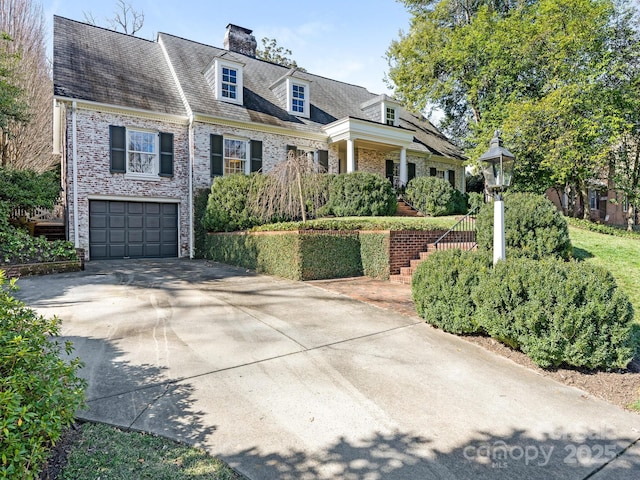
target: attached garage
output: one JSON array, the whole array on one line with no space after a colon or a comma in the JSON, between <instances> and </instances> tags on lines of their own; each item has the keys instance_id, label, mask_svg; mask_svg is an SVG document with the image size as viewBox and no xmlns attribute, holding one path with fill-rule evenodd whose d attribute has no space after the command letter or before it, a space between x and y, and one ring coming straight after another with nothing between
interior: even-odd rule
<instances>
[{"instance_id":1,"label":"attached garage","mask_svg":"<svg viewBox=\"0 0 640 480\"><path fill-rule=\"evenodd\" d=\"M144 258L178 257L178 205L174 203L135 202L103 200L91 200L89 204L89 253L91 259Z\"/></svg>"}]
</instances>

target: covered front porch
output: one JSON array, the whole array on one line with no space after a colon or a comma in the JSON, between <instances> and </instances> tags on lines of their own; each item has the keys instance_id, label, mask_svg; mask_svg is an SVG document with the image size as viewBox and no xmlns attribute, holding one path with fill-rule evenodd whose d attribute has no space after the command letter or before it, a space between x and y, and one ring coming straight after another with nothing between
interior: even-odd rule
<instances>
[{"instance_id":1,"label":"covered front porch","mask_svg":"<svg viewBox=\"0 0 640 480\"><path fill-rule=\"evenodd\" d=\"M350 117L346 117L323 127L329 138L329 143L337 152L339 160L339 173L349 173L357 171L366 171L380 174L388 178L398 188L405 186L411 177L412 172L415 177L415 168L410 172L410 168L407 158L407 151L414 141L414 132L408 129L381 124L373 121ZM396 165L395 159L399 160Z\"/></svg>"}]
</instances>

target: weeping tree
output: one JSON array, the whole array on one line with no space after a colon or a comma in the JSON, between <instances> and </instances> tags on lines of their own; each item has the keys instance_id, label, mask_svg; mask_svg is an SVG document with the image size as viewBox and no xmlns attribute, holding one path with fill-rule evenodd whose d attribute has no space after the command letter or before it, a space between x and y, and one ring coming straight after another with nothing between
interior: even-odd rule
<instances>
[{"instance_id":1,"label":"weeping tree","mask_svg":"<svg viewBox=\"0 0 640 480\"><path fill-rule=\"evenodd\" d=\"M254 214L266 222L277 220L301 220L306 223L308 217L316 217L320 208L328 201L328 177L320 172L321 167L316 164L311 156L306 153L299 154L294 150L289 150L285 161L278 163L265 174L263 178L255 183L250 200L250 208Z\"/></svg>"}]
</instances>

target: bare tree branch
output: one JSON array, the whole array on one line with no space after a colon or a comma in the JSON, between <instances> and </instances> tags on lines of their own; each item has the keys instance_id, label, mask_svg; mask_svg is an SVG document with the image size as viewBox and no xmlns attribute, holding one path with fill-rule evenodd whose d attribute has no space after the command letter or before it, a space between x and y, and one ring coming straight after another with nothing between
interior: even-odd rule
<instances>
[{"instance_id":1,"label":"bare tree branch","mask_svg":"<svg viewBox=\"0 0 640 480\"><path fill-rule=\"evenodd\" d=\"M116 0L116 9L112 18L105 18L107 26L112 30L121 32L133 36L142 29L144 22L144 12L135 10L131 3L124 0ZM94 16L91 12L83 12L86 23L97 26L99 25Z\"/></svg>"},{"instance_id":2,"label":"bare tree branch","mask_svg":"<svg viewBox=\"0 0 640 480\"><path fill-rule=\"evenodd\" d=\"M13 74L16 84L21 88L28 107L28 122L11 122L0 136L0 155L3 165L8 165L20 169L31 169L41 172L51 169L59 160L52 154L53 148L52 143L53 91L50 62L46 58L46 28L42 6L29 0L0 0L0 31L7 33L14 40L7 43L8 53L16 54L20 60L15 63Z\"/></svg>"}]
</instances>

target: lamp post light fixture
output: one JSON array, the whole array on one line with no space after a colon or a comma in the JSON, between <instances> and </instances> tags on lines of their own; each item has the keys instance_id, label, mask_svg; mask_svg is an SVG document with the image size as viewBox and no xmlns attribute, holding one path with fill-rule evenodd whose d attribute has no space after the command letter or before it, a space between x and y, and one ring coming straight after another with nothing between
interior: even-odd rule
<instances>
[{"instance_id":1,"label":"lamp post light fixture","mask_svg":"<svg viewBox=\"0 0 640 480\"><path fill-rule=\"evenodd\" d=\"M506 259L505 246L504 213L504 206L502 194L510 185L513 173L515 156L504 147L500 135L500 131L496 131L491 141L489 150L482 155L479 159L485 180L487 190L494 195L494 227L493 260L494 265L500 260Z\"/></svg>"}]
</instances>

